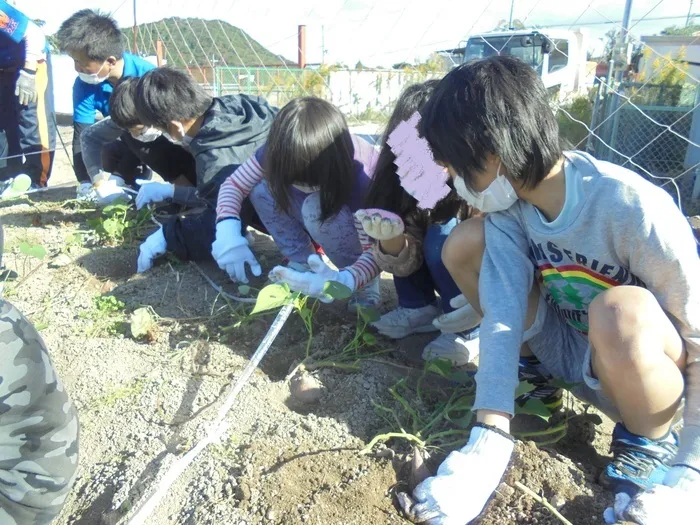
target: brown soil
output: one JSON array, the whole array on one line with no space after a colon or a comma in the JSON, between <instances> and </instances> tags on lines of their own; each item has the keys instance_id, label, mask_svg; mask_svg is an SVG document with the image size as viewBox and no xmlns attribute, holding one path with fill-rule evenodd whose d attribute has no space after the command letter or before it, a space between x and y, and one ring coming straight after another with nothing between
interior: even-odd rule
<instances>
[{"instance_id":1,"label":"brown soil","mask_svg":"<svg viewBox=\"0 0 700 525\"><path fill-rule=\"evenodd\" d=\"M82 430L79 477L57 524L123 524L168 466L204 435L206 422L214 417L228 386L238 375L270 326L272 314L228 330L240 318L190 265L166 259L145 275L134 275L138 244L114 248L89 243L68 249L65 240L77 230L87 230L86 219L97 214L61 206L75 191L58 189L17 201L0 203L0 215L5 226L5 264L19 273L19 283L6 283L8 297L39 326L59 372L79 410ZM293 314L228 416L231 429L220 444L208 448L174 485L148 524L249 524L270 523L359 524L406 523L394 506L394 493L407 485L406 444L389 443L397 451L394 458L358 454L360 449L384 427L371 402L391 403L387 388L412 370L418 370L422 346L431 334L396 342L380 341L395 351L379 360L363 362L359 373L327 368L315 373L323 386L319 403L300 407L289 399L286 375L305 354L307 336L301 320ZM560 523L548 510L512 485L518 481L557 506L574 525L599 524L610 498L595 481L605 462L612 424L595 415L583 415L584 407L572 400L566 414L573 417L567 437L545 451L529 443L518 443L512 467L478 523L484 525ZM125 303L125 314L148 304L159 317L150 341L134 341L119 328L124 319L93 320L95 298L109 293ZM311 352L338 349L353 337L356 319L339 303L319 312ZM280 260L270 239L258 235L254 247L266 269ZM43 245L49 253L45 261L28 260L16 250L22 240ZM234 294L236 289L212 263L201 267ZM383 279L384 310L392 307L394 299L391 280ZM55 183L71 179L65 163L57 168ZM538 427L530 421L520 421L520 428ZM434 470L441 458L436 455L428 465Z\"/></svg>"}]
</instances>

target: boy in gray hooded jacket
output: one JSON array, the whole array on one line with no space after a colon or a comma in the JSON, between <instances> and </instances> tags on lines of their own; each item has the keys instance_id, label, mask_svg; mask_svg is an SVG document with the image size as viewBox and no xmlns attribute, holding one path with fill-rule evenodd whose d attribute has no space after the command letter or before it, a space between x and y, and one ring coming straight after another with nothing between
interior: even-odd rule
<instances>
[{"instance_id":1,"label":"boy in gray hooded jacket","mask_svg":"<svg viewBox=\"0 0 700 525\"><path fill-rule=\"evenodd\" d=\"M420 523L461 525L476 518L501 480L514 446L509 434L520 353L533 353L550 375L576 385L572 392L598 407L617 422L612 441L613 461L606 467L600 481L616 493L615 507L606 511L605 522L630 521L644 525L693 522L700 494L700 263L690 226L667 193L629 170L575 151L562 152L556 118L549 106L547 92L534 70L513 57L498 56L464 65L446 75L422 113L420 130L430 145L436 161L448 169L460 197L487 214L486 218L466 221L453 230L443 249L444 263L473 308L483 315L475 408L478 420L465 447L448 455L435 476L426 480L401 501L410 515ZM685 396L685 425L679 436L670 428Z\"/></svg>"}]
</instances>

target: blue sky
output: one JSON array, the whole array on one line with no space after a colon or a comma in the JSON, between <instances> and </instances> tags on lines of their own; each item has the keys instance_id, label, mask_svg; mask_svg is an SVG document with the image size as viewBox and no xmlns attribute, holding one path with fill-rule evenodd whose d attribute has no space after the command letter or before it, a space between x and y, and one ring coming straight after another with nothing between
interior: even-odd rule
<instances>
[{"instance_id":1,"label":"blue sky","mask_svg":"<svg viewBox=\"0 0 700 525\"><path fill-rule=\"evenodd\" d=\"M172 16L221 19L241 28L272 51L293 60L297 57L297 24L307 24L307 62L321 62L322 36L325 32L326 62L343 62L352 66L360 59L367 66L390 66L397 62L423 59L435 50L455 47L470 34L490 30L502 19L508 19L511 4L509 0L351 0L137 0L137 21L149 22ZM618 22L623 18L624 0L515 0L514 17L535 25L565 24L575 27L592 22ZM63 0L59 2L46 0L23 0L17 4L30 16L47 20L47 31L54 32L63 20L80 8L96 8L113 13L121 26L133 24L133 0ZM635 36L654 34L670 24L684 25L690 0L633 0L632 19L643 18L632 30ZM617 24L587 26L592 47L600 47L604 33ZM649 21L647 18L678 16L672 20Z\"/></svg>"}]
</instances>

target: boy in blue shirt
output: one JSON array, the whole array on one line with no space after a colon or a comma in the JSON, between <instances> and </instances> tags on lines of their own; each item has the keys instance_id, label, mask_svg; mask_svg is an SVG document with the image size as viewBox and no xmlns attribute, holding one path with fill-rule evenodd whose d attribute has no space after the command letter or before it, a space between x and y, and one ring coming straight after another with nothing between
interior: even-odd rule
<instances>
[{"instance_id":1,"label":"boy in blue shirt","mask_svg":"<svg viewBox=\"0 0 700 525\"><path fill-rule=\"evenodd\" d=\"M4 1L0 0L0 109L0 178L5 184L3 190L16 186L19 179L25 179L22 190L46 185L51 171L55 146L56 130L53 115L53 100L50 56L43 31L23 13Z\"/></svg>"},{"instance_id":2,"label":"boy in blue shirt","mask_svg":"<svg viewBox=\"0 0 700 525\"><path fill-rule=\"evenodd\" d=\"M62 24L57 34L60 49L72 57L79 76L75 82L73 91L74 111L74 131L73 146L75 171L80 185L78 191L79 195L89 192L94 184L111 179L112 186L122 185L123 181L103 171L102 160L102 151L105 146L119 139L125 131L111 121L110 114L110 97L119 80L125 77L139 77L156 66L133 54L124 51L124 38L115 21L110 17L88 9L75 13ZM124 144L120 149L124 156L135 155ZM96 124L96 111L100 112L105 118Z\"/></svg>"}]
</instances>

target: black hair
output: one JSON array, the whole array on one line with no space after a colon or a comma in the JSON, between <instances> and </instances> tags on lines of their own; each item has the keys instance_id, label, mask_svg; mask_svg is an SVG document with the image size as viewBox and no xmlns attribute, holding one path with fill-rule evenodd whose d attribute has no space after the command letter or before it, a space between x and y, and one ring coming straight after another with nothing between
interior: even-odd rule
<instances>
[{"instance_id":1,"label":"black hair","mask_svg":"<svg viewBox=\"0 0 700 525\"><path fill-rule=\"evenodd\" d=\"M438 79L408 86L402 93L396 103L381 140L381 151L378 158L373 179L369 187L365 202L366 208L379 208L398 214L404 221L408 220L421 227L427 227L428 222L444 222L454 217L465 218L469 216L469 206L457 196L453 189L447 197L437 203L433 210L421 210L417 205L417 200L402 188L395 163L396 157L387 143L388 137L401 122L409 119L416 111L420 111L425 106L439 83Z\"/></svg>"},{"instance_id":2,"label":"black hair","mask_svg":"<svg viewBox=\"0 0 700 525\"><path fill-rule=\"evenodd\" d=\"M125 51L124 37L114 19L108 15L89 9L84 9L75 13L62 23L56 35L59 49L65 53L84 52L90 60L103 62L112 56L120 60L123 56Z\"/></svg>"},{"instance_id":3,"label":"black hair","mask_svg":"<svg viewBox=\"0 0 700 525\"><path fill-rule=\"evenodd\" d=\"M451 71L441 80L429 102L423 109L419 132L427 139L436 161L451 165L470 188L473 174L484 170L488 154L497 155L509 175L528 188L536 187L562 157L562 151L555 114L550 106L546 89L534 69L517 58L506 56L495 56L464 64Z\"/></svg>"},{"instance_id":4,"label":"black hair","mask_svg":"<svg viewBox=\"0 0 700 525\"><path fill-rule=\"evenodd\" d=\"M207 111L213 102L213 97L188 74L171 68L157 68L148 72L140 78L136 91L136 109L141 119L144 124L166 130L170 121L185 121L199 118Z\"/></svg>"},{"instance_id":5,"label":"black hair","mask_svg":"<svg viewBox=\"0 0 700 525\"><path fill-rule=\"evenodd\" d=\"M355 183L353 162L354 147L344 116L336 107L322 99L314 97L303 97L292 100L279 111L271 127L265 147L264 168L269 187L279 209L285 212L289 211L291 184L299 184L320 187L321 222L336 215L349 200Z\"/></svg>"},{"instance_id":6,"label":"black hair","mask_svg":"<svg viewBox=\"0 0 700 525\"><path fill-rule=\"evenodd\" d=\"M132 77L124 77L119 81L110 98L110 117L115 124L121 128L126 129L134 127L143 124L139 117L135 102L138 80L138 78Z\"/></svg>"}]
</instances>

